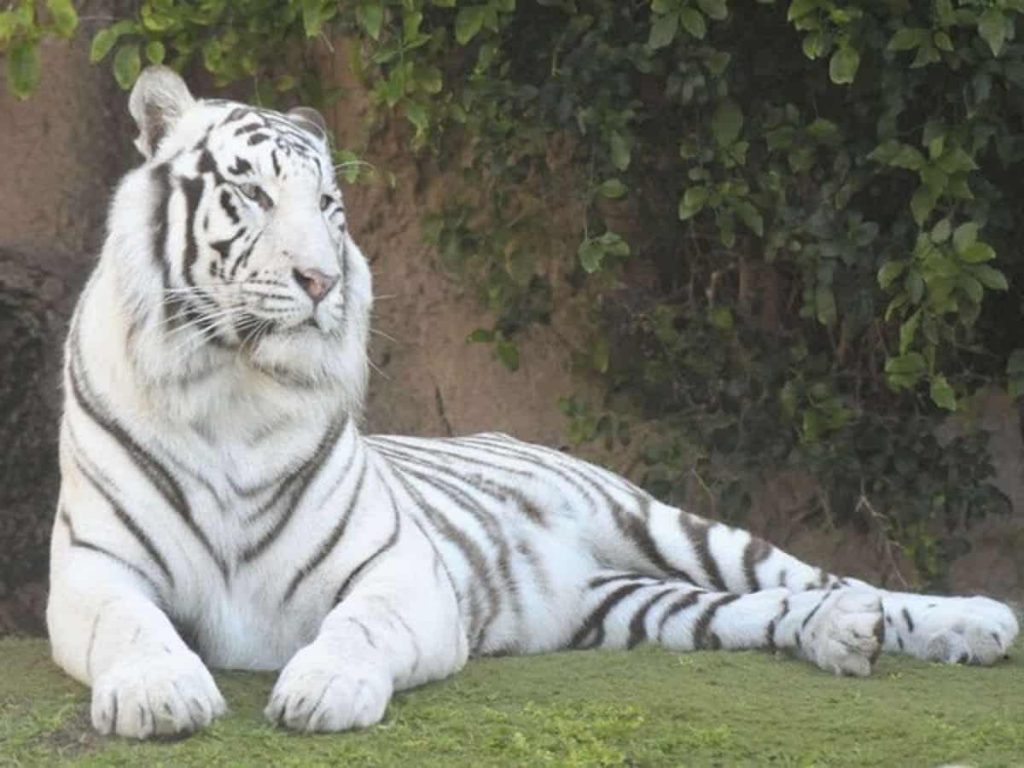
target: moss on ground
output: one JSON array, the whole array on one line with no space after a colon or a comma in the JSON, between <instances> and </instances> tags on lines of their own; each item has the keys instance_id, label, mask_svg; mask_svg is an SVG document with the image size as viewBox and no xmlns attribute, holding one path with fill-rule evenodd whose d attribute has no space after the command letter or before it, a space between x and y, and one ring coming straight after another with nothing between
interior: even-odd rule
<instances>
[{"instance_id":1,"label":"moss on ground","mask_svg":"<svg viewBox=\"0 0 1024 768\"><path fill-rule=\"evenodd\" d=\"M50 661L44 640L0 640L0 765L167 766L456 766L657 766L710 765L935 766L956 762L977 766L1024 766L1024 663L1018 658L987 669L935 665L905 658L883 657L871 679L834 678L792 658L755 653L673 653L652 649L630 652L584 652L473 661L458 677L396 696L384 724L363 732L313 736L290 734L266 724L260 714L274 681L272 675L224 672L216 676L232 711L204 733L182 741L141 744L94 735L89 724L88 691L62 674Z\"/></svg>"}]
</instances>

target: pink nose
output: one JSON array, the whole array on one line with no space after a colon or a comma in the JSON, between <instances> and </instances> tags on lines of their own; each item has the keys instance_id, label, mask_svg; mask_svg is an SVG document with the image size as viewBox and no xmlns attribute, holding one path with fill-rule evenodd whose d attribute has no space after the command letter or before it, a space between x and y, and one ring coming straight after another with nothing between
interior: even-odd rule
<instances>
[{"instance_id":1,"label":"pink nose","mask_svg":"<svg viewBox=\"0 0 1024 768\"><path fill-rule=\"evenodd\" d=\"M316 304L323 299L339 280L339 275L329 275L317 269L293 269L294 278L298 284Z\"/></svg>"}]
</instances>

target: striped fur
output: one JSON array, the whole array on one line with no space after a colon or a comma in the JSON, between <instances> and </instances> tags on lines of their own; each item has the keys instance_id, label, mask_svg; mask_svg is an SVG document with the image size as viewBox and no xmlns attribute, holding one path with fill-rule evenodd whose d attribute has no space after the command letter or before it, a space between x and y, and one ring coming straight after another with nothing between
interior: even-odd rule
<instances>
[{"instance_id":1,"label":"striped fur","mask_svg":"<svg viewBox=\"0 0 1024 768\"><path fill-rule=\"evenodd\" d=\"M208 667L282 670L266 711L271 720L299 730L340 730L379 722L393 691L451 675L473 654L538 653L569 648L631 648L646 641L680 649L784 648L836 673L866 675L880 650L901 650L921 657L988 664L1003 655L1018 631L1010 609L986 598L939 598L887 592L809 566L749 534L663 504L622 478L559 452L492 433L444 440L360 435L357 424L366 375L365 345L371 297L370 271L348 232L322 129L308 111L290 116L229 102L193 100L181 80L164 69L144 72L130 100L146 162L125 177L113 201L107 242L74 316L67 340L61 448L62 490L53 535L49 627L56 662L93 689L92 720L99 731L139 737L195 731L225 709ZM319 299L312 299L295 270L315 270L335 281Z\"/></svg>"}]
</instances>

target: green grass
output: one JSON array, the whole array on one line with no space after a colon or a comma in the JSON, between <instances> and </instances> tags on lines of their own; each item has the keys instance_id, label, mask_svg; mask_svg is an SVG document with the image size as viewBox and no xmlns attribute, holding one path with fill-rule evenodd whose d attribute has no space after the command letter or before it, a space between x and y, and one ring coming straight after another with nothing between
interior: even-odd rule
<instances>
[{"instance_id":1,"label":"green grass","mask_svg":"<svg viewBox=\"0 0 1024 768\"><path fill-rule=\"evenodd\" d=\"M1024 664L1019 658L985 669L936 665L903 658L883 657L871 679L835 678L794 659L755 653L671 653L653 649L630 652L583 652L474 661L457 677L396 696L384 724L366 731L338 735L298 736L265 724L260 714L274 680L271 675L226 672L216 676L232 711L204 733L185 740L143 744L96 736L89 725L88 691L62 674L50 661L44 640L0 640L0 765L185 766L474 766L503 765L656 766L711 765L934 766L956 762L977 766L1024 765Z\"/></svg>"}]
</instances>

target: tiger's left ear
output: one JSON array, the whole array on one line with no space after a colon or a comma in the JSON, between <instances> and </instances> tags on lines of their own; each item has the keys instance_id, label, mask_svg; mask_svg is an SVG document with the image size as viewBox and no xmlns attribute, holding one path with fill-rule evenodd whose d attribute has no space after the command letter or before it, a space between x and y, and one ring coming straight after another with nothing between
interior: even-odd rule
<instances>
[{"instance_id":1,"label":"tiger's left ear","mask_svg":"<svg viewBox=\"0 0 1024 768\"><path fill-rule=\"evenodd\" d=\"M129 97L129 110L139 129L140 133L135 143L140 152L148 159L155 154L159 145L174 125L195 101L183 79L171 69L161 66L149 66L139 76Z\"/></svg>"},{"instance_id":2,"label":"tiger's left ear","mask_svg":"<svg viewBox=\"0 0 1024 768\"><path fill-rule=\"evenodd\" d=\"M322 140L326 142L328 139L328 130L326 122L323 116L315 109L308 107L299 107L289 110L287 116L301 128L315 135Z\"/></svg>"}]
</instances>

